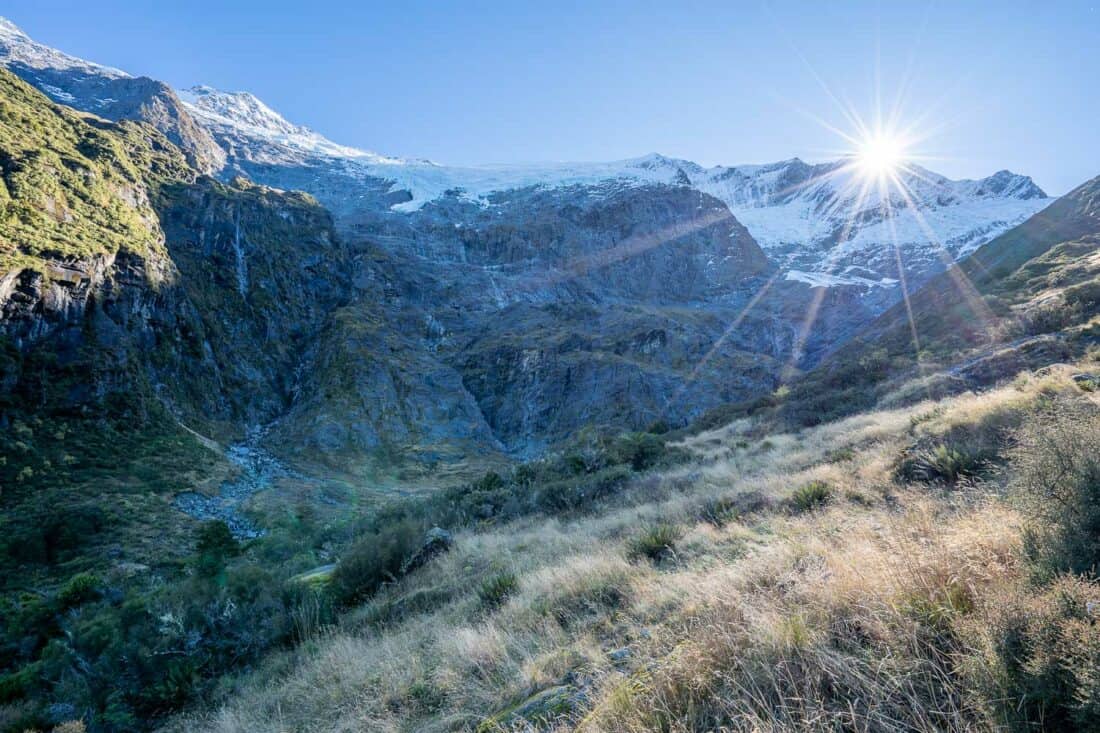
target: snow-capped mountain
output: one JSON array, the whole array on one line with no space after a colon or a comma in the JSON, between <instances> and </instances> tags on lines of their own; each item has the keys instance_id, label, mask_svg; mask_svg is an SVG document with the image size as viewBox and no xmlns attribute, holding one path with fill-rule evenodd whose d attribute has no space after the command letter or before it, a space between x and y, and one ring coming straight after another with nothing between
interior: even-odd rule
<instances>
[{"instance_id":1,"label":"snow-capped mountain","mask_svg":"<svg viewBox=\"0 0 1100 733\"><path fill-rule=\"evenodd\" d=\"M290 123L250 94L220 92L201 86L181 95L191 111L234 156L250 163L328 167L353 180L385 181L392 192L405 194L389 207L408 214L449 195L486 206L493 194L534 187L550 189L580 186L660 184L691 187L723 201L769 254L790 269L789 278L815 285L895 286L899 282L898 257L918 281L1043 209L1052 200L1028 177L1003 170L985 179L956 181L911 164L898 175L899 186L868 185L847 160L810 164L796 158L772 164L706 167L657 154L605 163L553 163L455 167L426 161L394 158L334 143L311 129ZM321 199L332 205L331 194L318 190Z\"/></svg>"},{"instance_id":2,"label":"snow-capped mountain","mask_svg":"<svg viewBox=\"0 0 1100 733\"><path fill-rule=\"evenodd\" d=\"M33 41L10 22L0 19L0 61L57 101L114 119L133 115L154 123L192 155L202 168L226 177L243 174L273 186L304 188L340 215L358 215L365 206L407 215L447 198L488 206L494 195L528 188L557 189L661 185L690 187L723 201L772 259L788 270L786 278L812 285L895 289L904 274L916 283L1044 208L1051 200L1030 178L1004 170L979 180L954 181L914 165L898 175L901 186L868 186L845 160L811 164L796 158L771 164L708 167L656 154L614 162L468 166L448 166L421 159L396 158L336 143L307 127L290 122L252 94L196 86L184 91L154 90L163 111L150 115L144 89L133 91L138 80L122 71L78 59ZM122 103L118 89L138 97Z\"/></svg>"},{"instance_id":3,"label":"snow-capped mountain","mask_svg":"<svg viewBox=\"0 0 1100 733\"><path fill-rule=\"evenodd\" d=\"M199 85L176 93L190 113L202 124L215 133L225 145L253 145L270 143L272 161L285 162L292 159L289 151L303 154L378 163L400 163L404 161L337 144L304 126L292 124L249 92L224 92L208 86Z\"/></svg>"},{"instance_id":4,"label":"snow-capped mountain","mask_svg":"<svg viewBox=\"0 0 1100 733\"><path fill-rule=\"evenodd\" d=\"M115 79L131 77L127 72L74 57L34 41L19 28L5 18L0 17L0 63L8 67L17 64L33 69L44 71L67 71L75 78ZM66 97L63 93L58 99L63 102Z\"/></svg>"}]
</instances>

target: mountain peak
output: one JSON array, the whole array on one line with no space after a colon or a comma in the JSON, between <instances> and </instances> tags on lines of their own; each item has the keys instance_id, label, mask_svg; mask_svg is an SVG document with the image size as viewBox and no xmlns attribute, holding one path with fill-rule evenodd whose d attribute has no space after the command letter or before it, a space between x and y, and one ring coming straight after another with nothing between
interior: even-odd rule
<instances>
[{"instance_id":1,"label":"mountain peak","mask_svg":"<svg viewBox=\"0 0 1100 733\"><path fill-rule=\"evenodd\" d=\"M8 19L0 16L0 38L10 37L30 41L26 33Z\"/></svg>"},{"instance_id":2,"label":"mountain peak","mask_svg":"<svg viewBox=\"0 0 1100 733\"><path fill-rule=\"evenodd\" d=\"M207 115L216 115L237 126L246 126L258 131L283 135L309 134L308 128L292 124L248 91L226 92L205 85L199 85L179 92L180 99Z\"/></svg>"},{"instance_id":3,"label":"mountain peak","mask_svg":"<svg viewBox=\"0 0 1100 733\"><path fill-rule=\"evenodd\" d=\"M230 137L241 136L290 149L299 154L316 155L330 158L363 160L373 163L392 163L401 161L349 146L340 145L305 126L292 123L253 94L246 91L227 92L205 85L198 85L177 93L191 114L213 129L217 135Z\"/></svg>"},{"instance_id":4,"label":"mountain peak","mask_svg":"<svg viewBox=\"0 0 1100 733\"><path fill-rule=\"evenodd\" d=\"M9 20L0 16L0 64L6 65L19 64L31 69L53 71L64 71L109 79L126 78L131 76L125 72L115 68L101 65L68 55L49 46L36 42L17 26Z\"/></svg>"}]
</instances>

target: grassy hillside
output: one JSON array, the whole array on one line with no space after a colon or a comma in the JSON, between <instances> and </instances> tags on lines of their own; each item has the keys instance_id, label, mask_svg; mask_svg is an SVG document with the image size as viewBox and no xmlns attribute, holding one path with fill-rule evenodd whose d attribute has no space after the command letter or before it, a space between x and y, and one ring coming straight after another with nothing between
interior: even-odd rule
<instances>
[{"instance_id":1,"label":"grassy hillside","mask_svg":"<svg viewBox=\"0 0 1100 733\"><path fill-rule=\"evenodd\" d=\"M158 134L142 125L125 123L112 126L53 103L6 70L0 70L0 174L0 277L17 264L48 257L75 259L125 250L142 253L158 246L158 233L148 195L149 180L193 178L182 156Z\"/></svg>"},{"instance_id":2,"label":"grassy hillside","mask_svg":"<svg viewBox=\"0 0 1100 733\"><path fill-rule=\"evenodd\" d=\"M1100 641L1086 604L1100 589L1093 580L1064 574L1099 559L1072 512L1032 509L1053 488L1086 504L1095 499L1093 442L1100 433L1100 403L1070 377L1090 363L1031 372L996 390L863 414L834 423L758 439L749 420L693 437L683 444L692 462L632 480L624 489L565 511L496 522L458 533L453 550L381 590L300 645L232 684L210 709L167 726L172 731L454 730L573 729L598 731L811 730L960 730L1086 724L1098 700L1090 679ZM1049 485L1055 459L1072 468ZM1058 455L1048 437L1059 430Z\"/></svg>"}]
</instances>

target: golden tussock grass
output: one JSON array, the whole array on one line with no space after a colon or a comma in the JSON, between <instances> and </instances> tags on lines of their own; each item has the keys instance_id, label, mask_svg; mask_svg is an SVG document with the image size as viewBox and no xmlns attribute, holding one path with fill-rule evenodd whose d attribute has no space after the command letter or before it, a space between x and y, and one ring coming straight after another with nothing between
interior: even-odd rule
<instances>
[{"instance_id":1,"label":"golden tussock grass","mask_svg":"<svg viewBox=\"0 0 1100 733\"><path fill-rule=\"evenodd\" d=\"M642 480L612 507L570 520L534 518L457 534L455 549L346 616L339 627L271 660L237 685L218 707L174 722L168 730L231 733L509 729L518 726L595 731L815 730L892 731L986 730L996 726L971 684L973 660L989 653L973 625L991 616L1020 580L1021 517L1000 497L998 473L954 489L897 483L894 470L900 452L917 443L1016 424L1043 398L1074 393L1067 366L982 394L864 414L796 433L749 441L746 421L687 439L681 446L696 456L692 463ZM629 549L641 531L659 521L677 530L668 552L636 559ZM542 690L567 689L569 703L522 721L511 712ZM504 571L517 578L515 590L491 609L478 602L477 588L484 579ZM828 486L826 502L797 514L784 503L795 489L815 480ZM383 615L403 603L413 611Z\"/></svg>"}]
</instances>

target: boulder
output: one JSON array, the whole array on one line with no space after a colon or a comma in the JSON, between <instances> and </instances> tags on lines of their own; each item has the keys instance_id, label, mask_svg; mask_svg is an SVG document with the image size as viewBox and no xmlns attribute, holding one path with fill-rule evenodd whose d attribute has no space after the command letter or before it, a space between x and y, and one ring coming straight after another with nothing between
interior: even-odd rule
<instances>
[{"instance_id":1,"label":"boulder","mask_svg":"<svg viewBox=\"0 0 1100 733\"><path fill-rule=\"evenodd\" d=\"M404 562L401 568L401 575L407 574L421 567L437 556L450 550L454 542L452 534L439 527L433 527L427 532L420 548L408 559Z\"/></svg>"},{"instance_id":2,"label":"boulder","mask_svg":"<svg viewBox=\"0 0 1100 733\"><path fill-rule=\"evenodd\" d=\"M1085 391L1095 391L1100 388L1100 374L1084 373L1073 374L1071 378L1079 388Z\"/></svg>"},{"instance_id":3,"label":"boulder","mask_svg":"<svg viewBox=\"0 0 1100 733\"><path fill-rule=\"evenodd\" d=\"M484 720L477 728L477 733L488 733L505 730L536 730L542 728L549 728L552 723L574 711L584 701L584 693L573 685L564 684L545 689L530 696L518 704L505 709Z\"/></svg>"}]
</instances>

